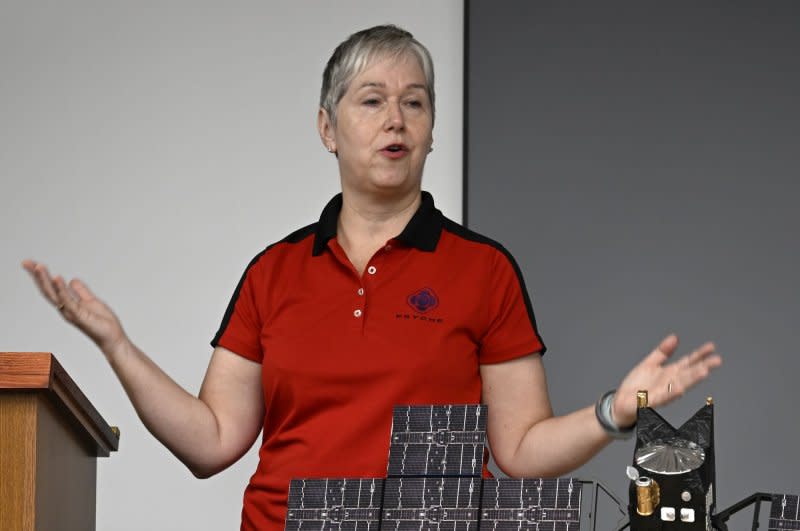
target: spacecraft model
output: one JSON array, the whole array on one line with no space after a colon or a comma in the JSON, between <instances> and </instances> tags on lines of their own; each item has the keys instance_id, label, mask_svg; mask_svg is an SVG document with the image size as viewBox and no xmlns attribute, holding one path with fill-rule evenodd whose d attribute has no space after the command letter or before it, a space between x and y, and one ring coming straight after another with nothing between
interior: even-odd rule
<instances>
[{"instance_id":1,"label":"spacecraft model","mask_svg":"<svg viewBox=\"0 0 800 531\"><path fill-rule=\"evenodd\" d=\"M728 531L727 522L732 515L751 505L755 505L751 530L759 528L760 502L771 501L768 531L800 531L800 508L797 495L757 493L722 511L716 512L716 485L714 447L714 405L711 397L706 399L706 404L679 428L674 427L648 406L647 391L638 391L637 396L636 442L632 466L628 467L627 472L631 482L629 488L629 522L618 529L630 526L631 531Z\"/></svg>"},{"instance_id":2,"label":"spacecraft model","mask_svg":"<svg viewBox=\"0 0 800 531\"><path fill-rule=\"evenodd\" d=\"M575 531L597 528L598 493L602 490L625 515L621 502L599 482L574 478L482 479L485 453L487 409L486 405L465 405L398 406L394 407L386 478L317 478L295 479L290 483L285 531L353 531ZM704 406L678 429L672 426L647 405L646 391L640 393L633 465L628 467L629 485L628 520L617 525L617 531L630 527L630 531L728 531L727 520L742 509L754 504L753 531L758 528L760 503L771 500L769 531L800 531L800 503L795 495L757 493L726 509L716 513L715 489L713 401L709 398ZM594 485L594 492L586 492L586 485Z\"/></svg>"}]
</instances>

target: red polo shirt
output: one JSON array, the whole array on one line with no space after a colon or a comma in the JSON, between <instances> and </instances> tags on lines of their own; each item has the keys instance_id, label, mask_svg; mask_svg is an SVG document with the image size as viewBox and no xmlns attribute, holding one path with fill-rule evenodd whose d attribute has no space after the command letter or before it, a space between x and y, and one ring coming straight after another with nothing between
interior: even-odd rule
<instances>
[{"instance_id":1,"label":"red polo shirt","mask_svg":"<svg viewBox=\"0 0 800 531\"><path fill-rule=\"evenodd\" d=\"M504 247L447 219L435 207L431 195L423 191L421 206L404 230L371 258L363 275L359 276L336 240L336 227L343 200L339 194L325 207L319 221L266 248L250 262L233 296L213 343L261 364L266 411L259 464L245 491L241 530L281 531L284 527L289 481L293 478L334 477L385 477L393 406L399 404L480 403L481 395L480 364L500 362L546 350L536 330L533 311L518 267Z\"/></svg>"}]
</instances>

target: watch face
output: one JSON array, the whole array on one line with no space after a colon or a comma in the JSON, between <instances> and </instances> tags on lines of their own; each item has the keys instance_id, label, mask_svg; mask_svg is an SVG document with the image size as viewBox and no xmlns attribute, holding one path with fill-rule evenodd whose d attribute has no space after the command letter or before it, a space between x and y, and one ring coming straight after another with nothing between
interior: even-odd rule
<instances>
[{"instance_id":1,"label":"watch face","mask_svg":"<svg viewBox=\"0 0 800 531\"><path fill-rule=\"evenodd\" d=\"M637 450L634 457L636 464L649 472L666 475L682 474L696 469L702 465L705 459L705 451L695 443L678 438L663 440L658 440L651 442Z\"/></svg>"}]
</instances>

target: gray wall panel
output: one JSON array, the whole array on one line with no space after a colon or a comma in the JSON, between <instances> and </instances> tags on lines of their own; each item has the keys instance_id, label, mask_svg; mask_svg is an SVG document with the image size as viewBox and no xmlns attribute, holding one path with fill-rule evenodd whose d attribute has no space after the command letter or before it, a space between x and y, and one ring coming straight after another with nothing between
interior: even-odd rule
<instances>
[{"instance_id":1,"label":"gray wall panel","mask_svg":"<svg viewBox=\"0 0 800 531\"><path fill-rule=\"evenodd\" d=\"M664 415L678 425L700 407L706 394L716 399L718 502L723 508L757 490L799 492L796 451L800 438L796 411L799 369L795 321L800 313L800 250L796 234L800 221L797 207L800 106L800 5L788 2L751 3L741 2L666 3L618 2L469 2L469 114L467 212L469 227L502 241L515 254L525 274L543 337L550 350L545 359L553 405L560 414L593 402L671 330L681 335L681 353L708 339L715 340L724 357L724 368L678 403L665 408ZM632 457L633 442L614 444L578 472L601 479L621 495L626 495L625 467Z\"/></svg>"}]
</instances>

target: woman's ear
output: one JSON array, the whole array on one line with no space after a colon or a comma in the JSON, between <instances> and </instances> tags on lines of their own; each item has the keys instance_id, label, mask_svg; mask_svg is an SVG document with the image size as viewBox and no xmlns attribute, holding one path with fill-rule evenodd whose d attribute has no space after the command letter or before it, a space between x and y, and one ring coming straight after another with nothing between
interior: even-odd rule
<instances>
[{"instance_id":1,"label":"woman's ear","mask_svg":"<svg viewBox=\"0 0 800 531\"><path fill-rule=\"evenodd\" d=\"M334 130L329 114L324 108L320 108L318 114L318 129L322 143L330 153L336 153L336 144Z\"/></svg>"}]
</instances>

